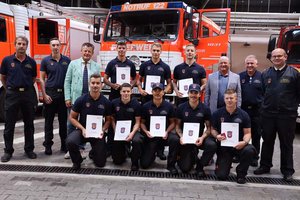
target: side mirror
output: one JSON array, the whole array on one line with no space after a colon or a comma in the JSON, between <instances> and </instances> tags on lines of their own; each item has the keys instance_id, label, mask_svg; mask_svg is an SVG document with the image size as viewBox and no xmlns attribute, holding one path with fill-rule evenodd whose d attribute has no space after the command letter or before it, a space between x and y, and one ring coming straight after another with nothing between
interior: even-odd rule
<instances>
[{"instance_id":1,"label":"side mirror","mask_svg":"<svg viewBox=\"0 0 300 200\"><path fill-rule=\"evenodd\" d=\"M94 16L93 32L93 38L94 42L99 42L101 37L100 32L101 24L101 20L100 18L96 18L96 16Z\"/></svg>"},{"instance_id":2,"label":"side mirror","mask_svg":"<svg viewBox=\"0 0 300 200\"><path fill-rule=\"evenodd\" d=\"M271 54L274 49L275 49L276 45L277 35L272 34L269 39L268 48L267 56L266 57L270 60L271 58Z\"/></svg>"}]
</instances>

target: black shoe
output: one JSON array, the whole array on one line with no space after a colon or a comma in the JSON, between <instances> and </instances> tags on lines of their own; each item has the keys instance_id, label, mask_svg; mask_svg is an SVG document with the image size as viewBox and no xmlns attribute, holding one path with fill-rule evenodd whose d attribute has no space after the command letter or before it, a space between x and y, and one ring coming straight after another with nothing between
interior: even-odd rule
<instances>
[{"instance_id":1,"label":"black shoe","mask_svg":"<svg viewBox=\"0 0 300 200\"><path fill-rule=\"evenodd\" d=\"M178 174L178 171L176 167L174 166L167 167L168 171L169 169L170 174L174 175Z\"/></svg>"},{"instance_id":2,"label":"black shoe","mask_svg":"<svg viewBox=\"0 0 300 200\"><path fill-rule=\"evenodd\" d=\"M240 161L238 157L236 156L234 156L232 160L233 163L239 163Z\"/></svg>"},{"instance_id":3,"label":"black shoe","mask_svg":"<svg viewBox=\"0 0 300 200\"><path fill-rule=\"evenodd\" d=\"M283 177L286 182L292 182L293 180L293 176L291 175L284 175L284 177Z\"/></svg>"},{"instance_id":4,"label":"black shoe","mask_svg":"<svg viewBox=\"0 0 300 200\"><path fill-rule=\"evenodd\" d=\"M61 152L66 153L68 152L66 151L68 151L66 146L64 145L62 145L60 149Z\"/></svg>"},{"instance_id":5,"label":"black shoe","mask_svg":"<svg viewBox=\"0 0 300 200\"><path fill-rule=\"evenodd\" d=\"M237 177L237 183L240 184L245 184L246 182L246 178L244 177Z\"/></svg>"},{"instance_id":6,"label":"black shoe","mask_svg":"<svg viewBox=\"0 0 300 200\"><path fill-rule=\"evenodd\" d=\"M43 152L47 155L52 155L52 151L51 147L45 147L45 152Z\"/></svg>"},{"instance_id":7,"label":"black shoe","mask_svg":"<svg viewBox=\"0 0 300 200\"><path fill-rule=\"evenodd\" d=\"M260 167L255 170L254 169L254 174L256 175L267 174L265 173L270 173L270 169L265 167L260 166Z\"/></svg>"},{"instance_id":8,"label":"black shoe","mask_svg":"<svg viewBox=\"0 0 300 200\"><path fill-rule=\"evenodd\" d=\"M162 160L166 160L167 159L163 152L157 152L157 157L161 158L159 159Z\"/></svg>"},{"instance_id":9,"label":"black shoe","mask_svg":"<svg viewBox=\"0 0 300 200\"><path fill-rule=\"evenodd\" d=\"M75 170L80 170L81 168L81 163L73 163L72 169L73 168Z\"/></svg>"},{"instance_id":10,"label":"black shoe","mask_svg":"<svg viewBox=\"0 0 300 200\"><path fill-rule=\"evenodd\" d=\"M131 171L138 171L139 169L138 165L136 165L132 164L131 169Z\"/></svg>"},{"instance_id":11,"label":"black shoe","mask_svg":"<svg viewBox=\"0 0 300 200\"><path fill-rule=\"evenodd\" d=\"M26 152L27 157L31 159L36 159L37 157L36 153L35 153L32 151L28 152Z\"/></svg>"},{"instance_id":12,"label":"black shoe","mask_svg":"<svg viewBox=\"0 0 300 200\"><path fill-rule=\"evenodd\" d=\"M1 162L6 162L10 161L10 160L12 156L12 154L8 153L4 153L4 154L1 158Z\"/></svg>"},{"instance_id":13,"label":"black shoe","mask_svg":"<svg viewBox=\"0 0 300 200\"><path fill-rule=\"evenodd\" d=\"M258 160L256 159L254 159L250 165L253 167L257 167L258 165Z\"/></svg>"}]
</instances>

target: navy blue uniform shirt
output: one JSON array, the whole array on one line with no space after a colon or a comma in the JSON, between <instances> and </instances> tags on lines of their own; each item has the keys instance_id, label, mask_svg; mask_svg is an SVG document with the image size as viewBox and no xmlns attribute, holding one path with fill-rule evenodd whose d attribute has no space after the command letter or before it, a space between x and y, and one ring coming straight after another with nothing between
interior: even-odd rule
<instances>
[{"instance_id":1,"label":"navy blue uniform shirt","mask_svg":"<svg viewBox=\"0 0 300 200\"><path fill-rule=\"evenodd\" d=\"M133 62L126 58L127 59L123 62L121 62L116 56L116 58L110 61L107 66L105 70L105 74L107 74L111 79L111 83L116 83L116 67L129 67L130 69L130 75L132 79L135 79L136 77L136 69L134 64L133 63Z\"/></svg>"},{"instance_id":2,"label":"navy blue uniform shirt","mask_svg":"<svg viewBox=\"0 0 300 200\"><path fill-rule=\"evenodd\" d=\"M212 114L212 126L216 131L217 129L218 134L221 134L221 123L223 122L227 122L238 123L239 125L239 141L242 141L244 136L243 128L251 128L251 121L249 116L246 112L239 108L238 108L231 114L227 112L226 107L223 107L219 109Z\"/></svg>"},{"instance_id":3,"label":"navy blue uniform shirt","mask_svg":"<svg viewBox=\"0 0 300 200\"><path fill-rule=\"evenodd\" d=\"M169 66L160 59L160 61L156 64L153 63L152 60L147 61L141 64L139 72L140 76L145 77L144 87L145 89L147 77L145 76L150 75L160 76L160 83L164 84L165 86L165 82L166 80L171 78L171 71Z\"/></svg>"},{"instance_id":4,"label":"navy blue uniform shirt","mask_svg":"<svg viewBox=\"0 0 300 200\"><path fill-rule=\"evenodd\" d=\"M112 110L115 121L122 120L130 120L132 121L131 130L135 123L135 117L140 117L141 115L141 106L139 102L135 99L131 99L131 101L126 104L123 103L120 98L119 98L112 100Z\"/></svg>"},{"instance_id":5,"label":"navy blue uniform shirt","mask_svg":"<svg viewBox=\"0 0 300 200\"><path fill-rule=\"evenodd\" d=\"M200 65L195 62L190 66L184 62L184 63L177 65L174 69L174 79L178 80L190 78L193 78L193 83L199 84L201 87L201 79L207 78L206 77L206 73L204 68Z\"/></svg>"},{"instance_id":6,"label":"navy blue uniform shirt","mask_svg":"<svg viewBox=\"0 0 300 200\"><path fill-rule=\"evenodd\" d=\"M51 55L44 58L41 63L40 70L40 71L44 71L47 75L47 80L45 86L47 88L58 88L63 89L64 87L64 83L65 77L68 67L68 66L71 61L68 57L61 55L59 62L52 58L52 56Z\"/></svg>"},{"instance_id":7,"label":"navy blue uniform shirt","mask_svg":"<svg viewBox=\"0 0 300 200\"><path fill-rule=\"evenodd\" d=\"M261 73L258 71L255 72L253 76L250 77L246 71L239 73L240 77L241 86L242 94L242 108L247 108L248 106L252 106L258 108L259 108L261 103L263 99L263 91L262 84Z\"/></svg>"},{"instance_id":8,"label":"navy blue uniform shirt","mask_svg":"<svg viewBox=\"0 0 300 200\"><path fill-rule=\"evenodd\" d=\"M33 82L32 78L35 78L37 75L37 69L36 62L30 57L26 55L26 57L24 61L20 62L15 56L15 54L14 54L4 58L2 62L0 71L1 73L2 74L6 76L7 80L6 84L9 89L9 87L14 88L28 88L32 87L34 83Z\"/></svg>"},{"instance_id":9,"label":"navy blue uniform shirt","mask_svg":"<svg viewBox=\"0 0 300 200\"><path fill-rule=\"evenodd\" d=\"M91 97L89 93L84 95L83 95L77 99L72 107L72 110L77 113L79 113L79 120L80 124L84 127L86 127L86 121L87 115L102 115L104 120L105 115L106 116L110 116L112 114L111 110L111 103L104 95L100 94L99 99L95 100Z\"/></svg>"},{"instance_id":10,"label":"navy blue uniform shirt","mask_svg":"<svg viewBox=\"0 0 300 200\"><path fill-rule=\"evenodd\" d=\"M203 133L205 124L205 121L210 121L211 117L211 113L210 108L203 104L204 103L199 102L198 106L194 109L190 106L189 102L185 102L185 103L180 104L176 112L176 118L180 119L181 121L181 128L183 131L183 125L185 122L194 123L200 123L199 137L201 137Z\"/></svg>"},{"instance_id":11,"label":"navy blue uniform shirt","mask_svg":"<svg viewBox=\"0 0 300 200\"><path fill-rule=\"evenodd\" d=\"M158 107L154 104L152 100L143 105L142 110L142 120L143 118L145 120L145 124L147 128L147 130L150 130L150 117L153 116L166 116L166 128L168 128L169 124L169 119L175 117L175 113L174 108L172 104L164 100L162 102L160 106Z\"/></svg>"}]
</instances>

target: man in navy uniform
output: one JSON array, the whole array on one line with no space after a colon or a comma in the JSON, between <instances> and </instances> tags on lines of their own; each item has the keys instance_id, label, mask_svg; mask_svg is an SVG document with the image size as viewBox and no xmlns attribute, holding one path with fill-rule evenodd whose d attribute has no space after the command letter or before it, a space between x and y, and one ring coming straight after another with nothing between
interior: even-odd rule
<instances>
[{"instance_id":1,"label":"man in navy uniform","mask_svg":"<svg viewBox=\"0 0 300 200\"><path fill-rule=\"evenodd\" d=\"M106 162L106 151L104 133L108 128L110 124L111 118L111 102L100 92L102 87L101 78L100 74L91 74L89 84L90 89L89 93L83 95L76 100L73 106L70 114L69 119L72 124L76 129L67 136L67 145L73 165L73 169L77 170L81 168L81 164L83 159L80 153L80 144L83 142L90 142L92 147L93 156L92 157L94 164L98 167L103 167ZM98 137L94 138L88 138L86 134L87 118L88 115L95 116L102 116L105 122L104 123Z\"/></svg>"},{"instance_id":2,"label":"man in navy uniform","mask_svg":"<svg viewBox=\"0 0 300 200\"><path fill-rule=\"evenodd\" d=\"M120 88L120 93L121 97L113 100L112 103L112 110L113 114L112 125L115 131L116 125L118 121L122 121L127 120L131 121L131 125L130 132L125 141L118 141L114 140L112 147L112 158L114 163L118 165L122 164L126 161L126 157L127 149L132 141L132 149L130 154L132 163L131 170L136 171L139 169L139 160L141 155L142 149L142 136L139 131L141 118L141 106L139 102L135 99L131 99L132 89L130 83L123 83Z\"/></svg>"},{"instance_id":3,"label":"man in navy uniform","mask_svg":"<svg viewBox=\"0 0 300 200\"><path fill-rule=\"evenodd\" d=\"M281 157L280 158L280 169L284 179L289 182L293 180L292 176L295 172L293 164L293 141L295 136L296 120L300 96L300 75L298 71L292 67L286 64L287 55L284 49L278 48L273 50L271 60L274 66L267 68L262 74L262 78L264 93L264 98L261 106L262 128L262 135L263 141L261 154L260 167L254 171L254 174L260 174L269 173L272 166L272 160L276 135L278 133L280 144Z\"/></svg>"},{"instance_id":4,"label":"man in navy uniform","mask_svg":"<svg viewBox=\"0 0 300 200\"><path fill-rule=\"evenodd\" d=\"M206 73L204 68L200 65L196 63L196 49L194 45L192 44L188 44L185 49L185 53L186 59L182 64L177 65L174 69L173 88L176 94L177 98L177 100L176 104L179 105L184 102L188 101L188 97L183 97L183 95L179 90L177 86L177 82L178 84L180 80L191 78L192 78L193 82L193 83L198 84L201 86L201 90L202 92L205 88L206 82Z\"/></svg>"},{"instance_id":5,"label":"man in navy uniform","mask_svg":"<svg viewBox=\"0 0 300 200\"><path fill-rule=\"evenodd\" d=\"M111 87L111 91L109 95L109 99L112 100L116 98L120 97L120 87L121 85L117 83L117 76L116 78L117 72L117 68L124 67L130 69L130 83L133 87L134 86L136 82L136 68L133 62L126 58L126 53L127 49L125 41L118 41L117 44L117 53L118 53L117 57L109 62L105 70L104 80L103 80L105 84Z\"/></svg>"},{"instance_id":6,"label":"man in navy uniform","mask_svg":"<svg viewBox=\"0 0 300 200\"><path fill-rule=\"evenodd\" d=\"M196 84L190 84L188 92L189 98L187 102L180 104L176 112L176 130L177 134L181 137L181 145L179 149L179 155L178 166L180 167L181 171L186 173L191 170L196 160L197 164L196 169L197 175L201 177L205 175L203 167L209 164L209 162L213 157L217 149L217 144L214 138L210 136L210 122L211 114L210 110L207 106L200 102L201 90L200 85ZM185 123L199 123L199 132L197 132L198 138L194 144L184 144L182 139L183 135L183 129ZM203 151L202 157L198 160L198 148L202 149ZM206 126L206 130L204 131L205 126Z\"/></svg>"},{"instance_id":7,"label":"man in navy uniform","mask_svg":"<svg viewBox=\"0 0 300 200\"><path fill-rule=\"evenodd\" d=\"M45 140L43 144L45 147L45 155L52 155L53 135L53 121L56 113L58 113L59 130L59 134L61 142L61 146L60 150L65 153L67 152L65 141L67 134L67 108L65 104L64 93L63 89L64 87L64 82L70 59L60 53L61 44L58 38L51 38L50 43L51 55L44 58L41 63L40 72L40 76L41 88L43 96L44 104L44 111L45 123L44 128L45 136Z\"/></svg>"},{"instance_id":8,"label":"man in navy uniform","mask_svg":"<svg viewBox=\"0 0 300 200\"><path fill-rule=\"evenodd\" d=\"M17 36L15 40L15 46L16 52L12 55L5 57L2 62L0 71L1 75L1 82L6 90L5 105L5 112L6 114L4 134L3 133L5 143L4 154L1 158L1 162L8 162L11 158L14 151L13 143L15 124L17 120L18 113L20 108L23 115L25 143L24 148L27 158L34 159L38 156L33 152L34 148L34 108L37 101L35 90L33 85L35 82L37 73L36 62L30 57L25 54L28 46L28 39L23 36Z\"/></svg>"},{"instance_id":9,"label":"man in navy uniform","mask_svg":"<svg viewBox=\"0 0 300 200\"><path fill-rule=\"evenodd\" d=\"M175 114L174 109L172 104L168 102L163 99L164 93L164 87L162 83L153 83L152 90L153 100L148 102L143 105L142 110L142 114L141 129L144 137L144 141L143 146L142 155L140 163L142 168L149 168L151 164L155 161L155 154L160 144L168 143L169 147L169 151L167 164L167 168L171 174L177 174L178 172L175 166L179 144L179 136L173 131L175 127ZM150 131L150 122L152 116L164 116L166 120L166 129L163 137L153 137ZM155 127L159 129L160 124Z\"/></svg>"},{"instance_id":10,"label":"man in navy uniform","mask_svg":"<svg viewBox=\"0 0 300 200\"><path fill-rule=\"evenodd\" d=\"M217 157L216 168L215 172L217 177L222 180L227 179L232 165L233 156L237 154L240 158L240 162L236 168L237 178L237 183L242 184L246 183L246 177L248 169L256 152L256 151L253 145L249 144L251 137L251 123L249 115L244 111L237 107L238 97L236 91L232 89L227 89L224 94L225 107L219 109L212 114L212 118L211 135L216 138L217 141L220 142L228 138L233 137L226 133L222 133L221 127L222 123L233 123L238 124L238 142L234 147L223 146L219 143L217 153Z\"/></svg>"},{"instance_id":11,"label":"man in navy uniform","mask_svg":"<svg viewBox=\"0 0 300 200\"><path fill-rule=\"evenodd\" d=\"M259 112L261 103L263 99L263 90L262 86L261 73L257 69L258 65L258 61L254 55L250 55L245 58L245 64L246 70L240 73L241 88L242 96L242 103L241 108L249 114L251 121L251 129L252 143L256 150L256 154L251 165L255 167L258 166L258 162L260 149L261 129L260 118L260 114Z\"/></svg>"}]
</instances>

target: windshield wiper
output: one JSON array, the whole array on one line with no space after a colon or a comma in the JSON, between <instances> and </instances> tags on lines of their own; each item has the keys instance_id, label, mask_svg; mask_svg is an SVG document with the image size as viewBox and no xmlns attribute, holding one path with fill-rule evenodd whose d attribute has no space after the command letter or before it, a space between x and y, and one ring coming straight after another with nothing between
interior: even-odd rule
<instances>
[{"instance_id":1,"label":"windshield wiper","mask_svg":"<svg viewBox=\"0 0 300 200\"><path fill-rule=\"evenodd\" d=\"M156 39L163 44L164 42L161 38L153 34L151 34L148 38L148 40L152 37Z\"/></svg>"}]
</instances>

